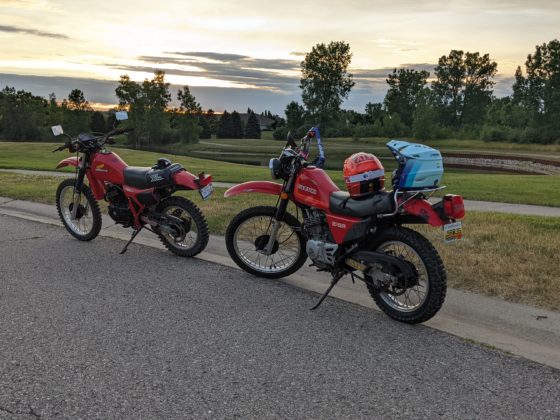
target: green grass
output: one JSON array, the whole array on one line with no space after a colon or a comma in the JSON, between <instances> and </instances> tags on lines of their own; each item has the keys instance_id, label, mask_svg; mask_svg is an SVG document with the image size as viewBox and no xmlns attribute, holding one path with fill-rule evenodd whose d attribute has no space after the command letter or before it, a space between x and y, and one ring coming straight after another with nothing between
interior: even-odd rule
<instances>
[{"instance_id":1,"label":"green grass","mask_svg":"<svg viewBox=\"0 0 560 420\"><path fill-rule=\"evenodd\" d=\"M486 173L452 169L445 172L442 183L448 187L444 192L464 195L465 199L551 206L560 207L560 175L518 175ZM58 162L68 155L65 153L50 153L57 144L0 142L0 168L13 168L47 170L54 170ZM180 163L192 173L204 171L213 175L215 181L230 182L243 182L251 180L270 180L268 168L249 165L242 165L212 160L207 160L190 157L164 154L173 160ZM130 166L151 166L163 154L120 148L114 149ZM332 179L343 189L343 179L341 169L327 171ZM282 142L273 142L276 148L270 151L269 157L276 156L281 148ZM252 149L258 140L243 140L242 142ZM390 175L387 175L387 186L390 181ZM231 143L235 140L219 140ZM386 169L389 174L390 167Z\"/></svg>"},{"instance_id":2,"label":"green grass","mask_svg":"<svg viewBox=\"0 0 560 420\"><path fill-rule=\"evenodd\" d=\"M428 237L441 254L446 267L450 287L463 289L494 296L499 296L510 301L536 305L556 310L560 309L560 269L558 265L558 250L560 246L560 218L510 215L504 214L469 212L464 222L465 241L444 245L442 230L423 225L413 227ZM226 199L222 196L225 189L217 188L213 196L207 201L202 201L197 192L181 192L181 194L197 203L207 218L211 233L223 235L230 220L243 209L258 205L275 205L277 197L255 194L245 194ZM56 189L61 178L0 173L0 196L4 196L54 205ZM292 205L288 211L295 213Z\"/></svg>"}]
</instances>

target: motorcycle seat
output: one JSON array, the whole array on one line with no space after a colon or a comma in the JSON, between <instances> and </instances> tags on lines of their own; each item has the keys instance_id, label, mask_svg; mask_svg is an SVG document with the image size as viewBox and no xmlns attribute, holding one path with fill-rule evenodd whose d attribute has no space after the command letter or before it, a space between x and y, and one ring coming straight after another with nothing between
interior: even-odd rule
<instances>
[{"instance_id":1,"label":"motorcycle seat","mask_svg":"<svg viewBox=\"0 0 560 420\"><path fill-rule=\"evenodd\" d=\"M183 170L183 166L177 163L176 163L162 169L155 169L147 167L128 167L124 169L124 184L139 189L146 189L164 186L172 183L172 175L175 173Z\"/></svg>"},{"instance_id":2,"label":"motorcycle seat","mask_svg":"<svg viewBox=\"0 0 560 420\"><path fill-rule=\"evenodd\" d=\"M351 198L349 193L344 191L335 191L330 196L330 211L336 214L361 218L370 216L376 214L383 214L392 213L394 210L393 192L381 192L362 198Z\"/></svg>"}]
</instances>

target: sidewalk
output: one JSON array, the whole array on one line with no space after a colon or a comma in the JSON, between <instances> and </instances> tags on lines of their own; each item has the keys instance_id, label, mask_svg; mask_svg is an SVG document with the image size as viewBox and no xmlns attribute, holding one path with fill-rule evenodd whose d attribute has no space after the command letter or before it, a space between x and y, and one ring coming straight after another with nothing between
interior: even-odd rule
<instances>
[{"instance_id":1,"label":"sidewalk","mask_svg":"<svg viewBox=\"0 0 560 420\"><path fill-rule=\"evenodd\" d=\"M468 339L483 343L528 359L560 369L560 312L549 311L525 305L515 304L498 299L452 289L449 289L443 308L434 318L423 325ZM42 223L61 225L54 206L0 197L0 214L8 215ZM377 310L364 285L360 282L353 285L349 278L343 278L335 288L330 296ZM317 272L305 266L299 272L283 280L286 283L320 293L324 292L330 282L327 274ZM226 251L223 237L212 235L207 249L197 257L204 260L236 268ZM101 235L118 239L128 240L132 230L116 226L110 218L104 215ZM140 244L164 250L157 236L143 230L133 244ZM67 240L74 240L69 235ZM323 305L329 305L327 300Z\"/></svg>"},{"instance_id":2,"label":"sidewalk","mask_svg":"<svg viewBox=\"0 0 560 420\"><path fill-rule=\"evenodd\" d=\"M553 217L560 217L560 207L552 207L532 205L515 204L468 200L465 200L465 206L467 211L475 211L494 212L524 215L546 216ZM75 175L71 172L46 171L13 169L0 169L0 172L5 172L16 173L26 175L48 176L65 177L71 177ZM228 188L237 184L224 182L213 182L213 186L220 188Z\"/></svg>"}]
</instances>

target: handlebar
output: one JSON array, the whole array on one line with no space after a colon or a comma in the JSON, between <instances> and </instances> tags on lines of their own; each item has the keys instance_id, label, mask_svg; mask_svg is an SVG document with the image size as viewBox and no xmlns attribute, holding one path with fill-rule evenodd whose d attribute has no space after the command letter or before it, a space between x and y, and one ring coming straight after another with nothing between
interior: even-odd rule
<instances>
[{"instance_id":1,"label":"handlebar","mask_svg":"<svg viewBox=\"0 0 560 420\"><path fill-rule=\"evenodd\" d=\"M116 144L110 136L118 135L134 131L134 128L117 128L107 133L93 139L97 141L101 139L105 139L100 144L102 147L105 143L112 144ZM75 145L80 143L77 137L75 140L68 141L61 146L57 148L52 151L53 152L61 151L68 148L70 149ZM74 149L70 151L75 151Z\"/></svg>"}]
</instances>

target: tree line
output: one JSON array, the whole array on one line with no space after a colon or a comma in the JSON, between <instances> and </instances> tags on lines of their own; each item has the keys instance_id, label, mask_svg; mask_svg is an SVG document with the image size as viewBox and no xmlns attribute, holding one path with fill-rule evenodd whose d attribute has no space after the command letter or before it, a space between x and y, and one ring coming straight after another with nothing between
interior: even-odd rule
<instances>
[{"instance_id":1,"label":"tree line","mask_svg":"<svg viewBox=\"0 0 560 420\"><path fill-rule=\"evenodd\" d=\"M354 84L353 77L348 71L352 55L348 44L343 42L316 45L301 63L302 73L300 84L303 106L293 100L285 109L287 125L275 131L275 138L282 139L288 130L301 134L310 126L320 122L324 127L325 134L330 137L351 136L356 139L363 137L411 137L421 140L440 138L464 138L500 141L547 143L560 142L560 41L554 40L537 46L534 52L527 56L524 73L518 65L511 95L497 99L493 92L498 64L486 54L453 50L447 55L440 57L432 75L427 71L404 68L394 69L387 77L388 90L382 103L367 103L363 113L341 109L341 104L348 96Z\"/></svg>"},{"instance_id":2,"label":"tree line","mask_svg":"<svg viewBox=\"0 0 560 420\"><path fill-rule=\"evenodd\" d=\"M260 114L271 120L274 138L284 140L288 131L302 136L310 126L320 123L326 137L408 137L423 140L438 138L478 138L490 141L503 141L549 143L560 142L560 42L556 39L538 46L527 58L524 71L517 67L511 96L497 98L493 92L498 64L487 54L454 50L440 58L432 73L408 68L395 68L386 78L388 89L383 101L367 103L363 112L342 109L342 104L348 97L355 83L349 69L352 56L349 44L341 41L315 45L301 63L300 85L302 104L292 100L285 108L285 119L266 111ZM177 92L178 107L170 107L172 96L163 71L155 71L153 78L138 82L131 80L128 75L121 76L115 91L119 103L114 110L128 110L131 125L137 129L129 135L129 142L137 147L147 148L168 143L191 143L214 135L218 138L261 138L261 128L258 115L249 108L243 118L237 111L216 114L211 108L204 113L187 85ZM52 93L47 99L7 86L0 93L0 137L13 140L34 140L51 139L50 126L60 124L71 134L88 131L107 132L114 124L113 112L105 113L93 110L81 91L76 88L60 103Z\"/></svg>"}]
</instances>

